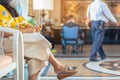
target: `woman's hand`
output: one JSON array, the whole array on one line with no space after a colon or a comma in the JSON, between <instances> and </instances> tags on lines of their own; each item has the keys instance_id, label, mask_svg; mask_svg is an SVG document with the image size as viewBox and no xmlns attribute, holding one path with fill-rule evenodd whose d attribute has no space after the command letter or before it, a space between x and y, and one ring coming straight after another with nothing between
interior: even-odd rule
<instances>
[{"instance_id":1,"label":"woman's hand","mask_svg":"<svg viewBox=\"0 0 120 80\"><path fill-rule=\"evenodd\" d=\"M31 33L35 32L33 28L27 28L25 29L21 29L19 30L23 33Z\"/></svg>"},{"instance_id":2,"label":"woman's hand","mask_svg":"<svg viewBox=\"0 0 120 80\"><path fill-rule=\"evenodd\" d=\"M4 38L5 37L13 36L13 34L5 32L4 34Z\"/></svg>"},{"instance_id":3,"label":"woman's hand","mask_svg":"<svg viewBox=\"0 0 120 80\"><path fill-rule=\"evenodd\" d=\"M34 31L36 32L40 32L42 29L42 25L40 24L41 25L36 25Z\"/></svg>"},{"instance_id":4,"label":"woman's hand","mask_svg":"<svg viewBox=\"0 0 120 80\"><path fill-rule=\"evenodd\" d=\"M36 25L34 28L33 25L29 25L29 24L25 27L27 28L21 29L20 30L21 32L26 33L27 33L40 32L42 29L42 25Z\"/></svg>"},{"instance_id":5,"label":"woman's hand","mask_svg":"<svg viewBox=\"0 0 120 80\"><path fill-rule=\"evenodd\" d=\"M34 29L33 25L29 24L28 23L25 27L25 28L18 29L22 32L25 33L33 33L34 31Z\"/></svg>"}]
</instances>

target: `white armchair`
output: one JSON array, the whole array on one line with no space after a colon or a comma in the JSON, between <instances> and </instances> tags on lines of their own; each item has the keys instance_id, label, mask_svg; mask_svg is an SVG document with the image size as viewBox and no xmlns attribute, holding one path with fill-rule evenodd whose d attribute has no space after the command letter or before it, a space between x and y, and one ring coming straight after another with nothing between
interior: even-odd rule
<instances>
[{"instance_id":1,"label":"white armchair","mask_svg":"<svg viewBox=\"0 0 120 80\"><path fill-rule=\"evenodd\" d=\"M24 80L24 51L23 40L22 33L20 31L11 29L9 28L5 28L0 26L0 35L1 33L0 40L0 60L2 60L0 66L0 79L5 75L11 71L15 72L14 73L13 80ZM13 35L12 42L13 40L12 44L13 42L12 47L13 50L12 51L12 56L8 56L4 55L3 47L4 49L3 42L4 32L12 33Z\"/></svg>"}]
</instances>

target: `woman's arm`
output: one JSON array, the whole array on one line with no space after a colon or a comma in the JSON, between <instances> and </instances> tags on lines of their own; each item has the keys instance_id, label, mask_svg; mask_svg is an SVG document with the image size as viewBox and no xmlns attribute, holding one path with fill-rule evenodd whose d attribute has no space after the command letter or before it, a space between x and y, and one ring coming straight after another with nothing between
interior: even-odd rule
<instances>
[{"instance_id":1,"label":"woman's arm","mask_svg":"<svg viewBox=\"0 0 120 80\"><path fill-rule=\"evenodd\" d=\"M34 31L35 30L31 28L27 28L25 29L21 29L19 30L23 33L33 33Z\"/></svg>"},{"instance_id":2,"label":"woman's arm","mask_svg":"<svg viewBox=\"0 0 120 80\"><path fill-rule=\"evenodd\" d=\"M27 33L40 32L42 29L42 25L36 25L34 28L33 25L29 24L27 25L26 26L24 29L20 29L21 32L26 33Z\"/></svg>"},{"instance_id":3,"label":"woman's arm","mask_svg":"<svg viewBox=\"0 0 120 80\"><path fill-rule=\"evenodd\" d=\"M4 36L5 37L13 36L14 35L10 33L6 33L5 31Z\"/></svg>"}]
</instances>

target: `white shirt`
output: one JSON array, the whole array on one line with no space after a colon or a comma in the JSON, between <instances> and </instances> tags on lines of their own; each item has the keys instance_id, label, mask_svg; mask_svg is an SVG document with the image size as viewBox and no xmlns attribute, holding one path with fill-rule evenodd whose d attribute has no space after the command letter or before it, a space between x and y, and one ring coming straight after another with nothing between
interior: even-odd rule
<instances>
[{"instance_id":1,"label":"white shirt","mask_svg":"<svg viewBox=\"0 0 120 80\"><path fill-rule=\"evenodd\" d=\"M95 1L91 3L88 7L86 17L87 15L87 19L88 18L92 21L101 20L105 21L107 23L109 20L116 23L117 21L114 17L106 4L100 0L95 0Z\"/></svg>"}]
</instances>

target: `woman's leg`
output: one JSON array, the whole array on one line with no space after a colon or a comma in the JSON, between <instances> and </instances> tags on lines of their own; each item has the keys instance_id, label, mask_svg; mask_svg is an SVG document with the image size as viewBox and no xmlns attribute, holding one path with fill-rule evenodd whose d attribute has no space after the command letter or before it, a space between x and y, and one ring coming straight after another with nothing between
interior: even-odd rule
<instances>
[{"instance_id":1,"label":"woman's leg","mask_svg":"<svg viewBox=\"0 0 120 80\"><path fill-rule=\"evenodd\" d=\"M37 78L41 69L45 67L45 61L43 61L35 59L28 59L27 63L28 65L28 76L29 74L28 80L37 80Z\"/></svg>"},{"instance_id":2,"label":"woman's leg","mask_svg":"<svg viewBox=\"0 0 120 80\"><path fill-rule=\"evenodd\" d=\"M58 61L53 55L52 52L49 56L49 60L48 60L52 65L54 67L54 71L55 73L59 73L64 72L66 66ZM69 74L68 72L67 75L63 74L66 76L61 75L63 76L60 78L64 78L70 76L71 76L77 73L76 70L76 68L74 69L70 71L69 70ZM34 74L30 76L29 75L29 80L37 80L37 79L39 72L38 72Z\"/></svg>"},{"instance_id":3,"label":"woman's leg","mask_svg":"<svg viewBox=\"0 0 120 80\"><path fill-rule=\"evenodd\" d=\"M70 67L66 66L58 61L53 55L54 54L50 54L49 59L48 61L52 64L54 68L54 72L57 73L57 78L60 80L66 77L68 77L74 75L78 72L77 67Z\"/></svg>"},{"instance_id":4,"label":"woman's leg","mask_svg":"<svg viewBox=\"0 0 120 80\"><path fill-rule=\"evenodd\" d=\"M50 54L49 59L48 61L53 65L55 73L58 73L63 71L65 67L65 65L59 62L53 55L54 54Z\"/></svg>"},{"instance_id":5,"label":"woman's leg","mask_svg":"<svg viewBox=\"0 0 120 80\"><path fill-rule=\"evenodd\" d=\"M28 77L29 79L27 80L37 80L37 78L39 74L39 72L36 73Z\"/></svg>"},{"instance_id":6,"label":"woman's leg","mask_svg":"<svg viewBox=\"0 0 120 80\"><path fill-rule=\"evenodd\" d=\"M61 64L53 55L54 54L50 54L49 59L48 61L52 64L54 68L54 72L57 73L62 72L64 70L65 66L66 65ZM34 74L30 76L29 75L29 80L37 80L37 79L39 72L38 72Z\"/></svg>"}]
</instances>

